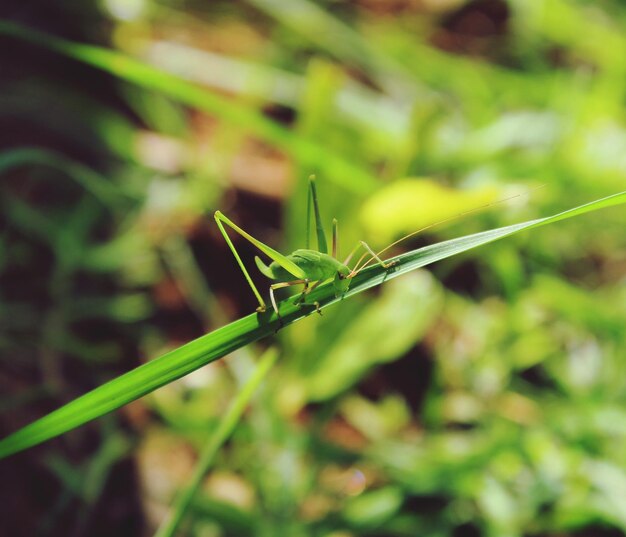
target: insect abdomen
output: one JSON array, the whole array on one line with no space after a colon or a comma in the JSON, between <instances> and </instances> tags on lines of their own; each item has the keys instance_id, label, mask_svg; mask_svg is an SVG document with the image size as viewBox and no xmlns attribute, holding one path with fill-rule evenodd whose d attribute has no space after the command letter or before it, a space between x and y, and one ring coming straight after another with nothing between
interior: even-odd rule
<instances>
[{"instance_id":1,"label":"insect abdomen","mask_svg":"<svg viewBox=\"0 0 626 537\"><path fill-rule=\"evenodd\" d=\"M312 282L329 279L335 276L341 266L339 262L329 255L311 250L300 249L286 257L304 271L305 278ZM272 262L269 266L265 265L258 257L255 260L258 268L266 277L279 282L286 282L298 279L276 262Z\"/></svg>"},{"instance_id":2,"label":"insect abdomen","mask_svg":"<svg viewBox=\"0 0 626 537\"><path fill-rule=\"evenodd\" d=\"M331 256L312 250L299 249L292 253L289 258L302 269L309 281L323 281L333 277L336 275L338 262Z\"/></svg>"}]
</instances>

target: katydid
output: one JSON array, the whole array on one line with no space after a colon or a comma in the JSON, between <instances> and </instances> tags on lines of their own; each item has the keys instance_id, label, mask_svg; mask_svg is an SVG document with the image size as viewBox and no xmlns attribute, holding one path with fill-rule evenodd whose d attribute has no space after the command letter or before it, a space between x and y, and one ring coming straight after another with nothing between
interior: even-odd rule
<instances>
[{"instance_id":1,"label":"katydid","mask_svg":"<svg viewBox=\"0 0 626 537\"><path fill-rule=\"evenodd\" d=\"M279 318L280 316L274 294L276 289L300 285L304 286L301 294L296 303L302 303L307 294L324 282L332 280L336 296L342 296L349 288L351 279L360 271L356 266L352 270L348 266L349 261L359 248L364 248L373 258L385 269L391 267L395 262L386 263L363 241L359 241L346 260L342 263L337 259L338 249L338 227L336 218L332 223L332 249L329 255L326 237L320 215L314 178L310 176L307 204L306 248L296 250L289 255L283 255L250 235L230 220L221 211L216 211L214 216L221 233L226 241L259 303L256 311L265 312L266 304L252 280L246 268L223 225L225 224L254 245L273 261L267 266L257 255L255 262L261 273L278 283L270 284L270 297L273 308ZM315 221L318 250L309 249L311 207ZM319 304L314 302L317 312L321 314Z\"/></svg>"}]
</instances>

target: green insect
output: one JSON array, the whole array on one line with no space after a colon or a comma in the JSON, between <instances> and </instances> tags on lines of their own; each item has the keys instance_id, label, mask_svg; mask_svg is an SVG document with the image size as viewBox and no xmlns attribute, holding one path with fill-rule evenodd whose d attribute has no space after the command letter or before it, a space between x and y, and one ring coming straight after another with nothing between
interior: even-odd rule
<instances>
[{"instance_id":1,"label":"green insect","mask_svg":"<svg viewBox=\"0 0 626 537\"><path fill-rule=\"evenodd\" d=\"M235 248L223 225L225 224L249 241L273 261L268 267L259 257L255 257L255 262L261 273L277 283L270 285L270 297L273 308L279 318L280 316L274 294L276 289L300 285L304 286L301 294L295 303L299 304L303 302L307 294L323 283L332 280L336 296L341 296L348 291L352 278L369 263L369 261L359 268L358 266L367 254L371 255L370 261L375 259L384 269L394 266L394 262L385 263L364 241L359 241L346 260L342 263L337 259L338 239L338 228L336 218L332 223L332 249L329 255L327 242L320 216L314 177L309 178L309 189L307 201L307 248L296 250L287 257L256 239L239 227L219 211L216 211L214 217L221 232L259 303L256 311L265 312L266 305ZM314 213L318 250L309 249L309 241L311 213L311 205ZM359 248L364 248L367 253L362 256L353 269L348 268L348 264ZM319 303L314 302L317 312L321 314Z\"/></svg>"}]
</instances>

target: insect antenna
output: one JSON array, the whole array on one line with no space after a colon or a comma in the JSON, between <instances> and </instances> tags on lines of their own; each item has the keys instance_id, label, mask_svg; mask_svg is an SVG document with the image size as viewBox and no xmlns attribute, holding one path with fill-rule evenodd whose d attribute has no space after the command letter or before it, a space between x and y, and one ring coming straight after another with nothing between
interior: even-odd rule
<instances>
[{"instance_id":1,"label":"insect antenna","mask_svg":"<svg viewBox=\"0 0 626 537\"><path fill-rule=\"evenodd\" d=\"M463 217L489 208L523 196L528 195L548 185L544 183L528 191L522 192L515 195L492 202L460 213L451 217L430 224L408 234L393 242L375 254L378 256L407 239L412 237L429 229L442 224L456 220ZM351 278L355 276L370 264L375 257L371 257L359 268L360 263L368 256L365 252L359 259L350 273L349 277Z\"/></svg>"}]
</instances>

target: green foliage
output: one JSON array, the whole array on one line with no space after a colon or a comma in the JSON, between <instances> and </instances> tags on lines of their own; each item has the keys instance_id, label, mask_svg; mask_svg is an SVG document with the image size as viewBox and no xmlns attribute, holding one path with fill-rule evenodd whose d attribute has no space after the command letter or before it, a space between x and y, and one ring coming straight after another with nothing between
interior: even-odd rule
<instances>
[{"instance_id":1,"label":"green foliage","mask_svg":"<svg viewBox=\"0 0 626 537\"><path fill-rule=\"evenodd\" d=\"M204 447L192 478L177 499L169 519L162 524L157 533L156 537L167 537L175 534L194 496L197 492L218 451L234 430L255 391L277 359L277 352L273 349L269 349L261 359L259 365L242 387L233 403L220 422L219 426L215 429Z\"/></svg>"},{"instance_id":2,"label":"green foliage","mask_svg":"<svg viewBox=\"0 0 626 537\"><path fill-rule=\"evenodd\" d=\"M331 2L258 0L202 3L105 0L96 4L53 3L0 24L3 70L0 107L5 147L0 155L0 430L3 456L65 432L58 438L0 462L8 498L0 513L6 533L46 535L142 534L161 524L178 491L187 489L173 516L188 512L180 533L217 536L610 535L626 531L625 511L625 310L623 209L605 210L524 234L519 231L624 201L624 191L626 11L616 1ZM218 208L258 239L284 254L305 245L306 181L316 173L322 221L340 220L340 256L361 238L381 247L421 227L429 229L385 253L401 261L386 273L374 265L357 276L346 299L336 303L332 287L320 287L311 298L322 303L323 317L287 298L279 302L287 327L277 333L274 314L250 315L256 305L211 218ZM282 355L243 415L246 382L263 352L266 336ZM235 241L262 295L267 291L244 243ZM454 219L459 214L507 198L512 200ZM599 201L559 216L559 212L591 200ZM120 505L136 517L119 522ZM226 360L200 367L234 350Z\"/></svg>"}]
</instances>

